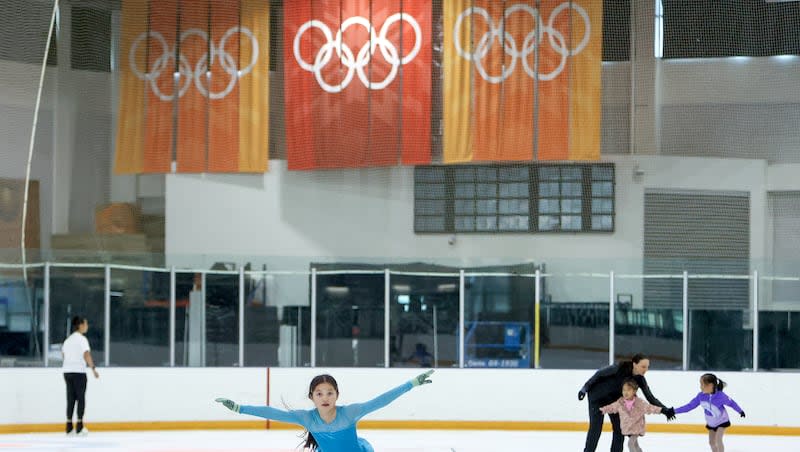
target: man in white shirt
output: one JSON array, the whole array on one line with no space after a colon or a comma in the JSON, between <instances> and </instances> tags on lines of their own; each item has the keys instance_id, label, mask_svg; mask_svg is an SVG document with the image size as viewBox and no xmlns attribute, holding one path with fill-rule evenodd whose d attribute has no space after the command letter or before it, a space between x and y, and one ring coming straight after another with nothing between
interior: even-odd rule
<instances>
[{"instance_id":1,"label":"man in white shirt","mask_svg":"<svg viewBox=\"0 0 800 452\"><path fill-rule=\"evenodd\" d=\"M78 420L75 433L82 436L88 434L88 430L83 425L83 418L85 407L85 394L87 383L86 369L88 365L96 378L100 378L92 358L89 343L85 335L88 330L88 319L76 315L72 320L72 334L66 339L62 345L63 364L62 368L67 390L67 412L66 433L70 434L73 430L72 416L77 401L77 414Z\"/></svg>"}]
</instances>

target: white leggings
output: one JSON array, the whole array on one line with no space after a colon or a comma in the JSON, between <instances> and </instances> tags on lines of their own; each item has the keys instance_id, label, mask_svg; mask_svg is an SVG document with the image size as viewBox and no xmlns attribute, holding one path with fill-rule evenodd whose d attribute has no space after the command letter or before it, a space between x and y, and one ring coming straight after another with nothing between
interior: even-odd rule
<instances>
[{"instance_id":1,"label":"white leggings","mask_svg":"<svg viewBox=\"0 0 800 452\"><path fill-rule=\"evenodd\" d=\"M723 435L724 435L725 427L720 427L716 430L709 430L709 443L712 452L724 452Z\"/></svg>"},{"instance_id":2,"label":"white leggings","mask_svg":"<svg viewBox=\"0 0 800 452\"><path fill-rule=\"evenodd\" d=\"M642 452L641 448L638 444L638 440L639 436L637 435L630 435L628 438L628 445L630 452Z\"/></svg>"}]
</instances>

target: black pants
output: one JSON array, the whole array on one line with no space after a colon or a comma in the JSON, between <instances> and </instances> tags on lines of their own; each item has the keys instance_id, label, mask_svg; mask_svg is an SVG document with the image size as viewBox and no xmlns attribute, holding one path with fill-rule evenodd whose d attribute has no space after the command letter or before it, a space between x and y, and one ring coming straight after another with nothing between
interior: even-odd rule
<instances>
[{"instance_id":1,"label":"black pants","mask_svg":"<svg viewBox=\"0 0 800 452\"><path fill-rule=\"evenodd\" d=\"M600 410L601 405L596 403L588 402L589 416L589 429L587 434L584 452L595 452L602 430L604 415ZM621 431L619 414L609 414L613 430L613 437L610 452L622 452L624 439Z\"/></svg>"},{"instance_id":2,"label":"black pants","mask_svg":"<svg viewBox=\"0 0 800 452\"><path fill-rule=\"evenodd\" d=\"M87 384L87 375L84 373L64 373L64 379L66 383L67 407L67 419L71 421L76 402L77 402L77 416L79 420L83 418L85 407L85 395Z\"/></svg>"}]
</instances>

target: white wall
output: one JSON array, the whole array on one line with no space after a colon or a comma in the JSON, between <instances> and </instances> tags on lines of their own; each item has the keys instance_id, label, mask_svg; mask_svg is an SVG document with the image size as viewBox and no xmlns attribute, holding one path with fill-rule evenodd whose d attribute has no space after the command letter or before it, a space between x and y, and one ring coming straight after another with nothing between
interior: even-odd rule
<instances>
[{"instance_id":1,"label":"white wall","mask_svg":"<svg viewBox=\"0 0 800 452\"><path fill-rule=\"evenodd\" d=\"M458 234L454 245L448 244L449 235L413 233L413 168L398 168L308 172L288 172L284 161L271 161L270 171L263 175L168 175L167 180L167 258L170 265L208 267L215 261L267 263L270 269L308 270L311 262L327 261L356 262L424 261L470 266L523 262L545 263L554 277L548 279L548 289L558 301L598 301L607 300L607 279L566 277L564 273L593 272L642 273L644 189L730 191L749 192L751 198L750 251L752 260L761 262L770 254L766 246L766 195L768 185L800 187L800 181L789 172L768 172L765 160L615 155L603 159L616 163L616 229L614 233L510 234ZM616 292L634 294L634 301L641 300L641 280L619 279ZM298 283L297 299L304 303L307 297L307 280ZM768 181L768 175L782 180Z\"/></svg>"},{"instance_id":2,"label":"white wall","mask_svg":"<svg viewBox=\"0 0 800 452\"><path fill-rule=\"evenodd\" d=\"M413 377L419 370L271 368L267 379L267 370L262 368L169 369L165 368L102 368L100 380L89 378L86 418L88 423L229 420L252 420L256 419L231 413L212 400L217 397L227 397L243 404L266 404L268 386L270 405L282 408L284 402L293 409L310 409L314 406L305 398L311 378L319 373L331 373L339 383L341 404L365 401ZM586 402L578 402L576 393L593 371L531 370L469 370L443 369L433 374L433 384L414 389L387 407L368 416L365 420L389 420L586 422ZM45 369L0 369L0 399L4 400L0 413L0 424L61 424L65 407L63 379L59 368ZM777 373L722 373L718 376L729 383L727 391L748 413L746 420L732 414L732 423L738 425L800 427L796 409L800 401L800 393L795 390L797 375ZM654 393L667 406L678 406L690 400L699 390L699 372L650 371L646 376ZM678 416L677 424L702 424L704 420L701 410ZM650 416L648 423L665 423L663 416Z\"/></svg>"}]
</instances>

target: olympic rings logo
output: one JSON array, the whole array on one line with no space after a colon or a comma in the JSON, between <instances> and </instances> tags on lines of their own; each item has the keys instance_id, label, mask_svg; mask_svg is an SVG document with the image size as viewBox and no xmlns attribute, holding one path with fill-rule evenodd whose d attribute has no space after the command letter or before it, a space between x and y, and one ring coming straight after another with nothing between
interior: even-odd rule
<instances>
[{"instance_id":1,"label":"olympic rings logo","mask_svg":"<svg viewBox=\"0 0 800 452\"><path fill-rule=\"evenodd\" d=\"M478 7L472 7L465 10L457 17L453 31L453 38L457 54L466 60L473 61L478 72L485 81L496 84L503 82L514 72L518 60L521 60L524 70L530 77L546 81L555 79L565 68L568 57L580 53L589 42L591 27L589 16L584 8L573 2L563 2L553 9L545 25L538 10L526 4L515 4L505 9L503 18L496 25L486 9ZM563 34L554 27L555 21L559 14L570 7L582 17L585 27L584 36L574 49L568 49L566 39ZM538 73L528 60L529 56L536 51L546 33L548 37L547 43L561 56L558 66L549 73ZM467 17L474 15L481 16L490 28L479 38L473 52L464 51L460 43L462 23ZM516 13L529 14L537 26L524 37L521 49L511 34L503 29L503 22ZM499 75L489 74L482 62L496 41L501 44L505 53L511 57L510 65L504 67Z\"/></svg>"},{"instance_id":2,"label":"olympic rings logo","mask_svg":"<svg viewBox=\"0 0 800 452\"><path fill-rule=\"evenodd\" d=\"M369 89L378 90L386 88L395 78L401 65L407 64L417 56L422 44L422 31L417 21L408 14L396 13L386 19L377 36L372 25L367 18L359 16L350 17L341 24L334 37L330 28L319 20L312 20L301 25L293 41L293 48L295 59L303 70L313 73L319 86L328 93L338 93L345 89L356 75L363 85ZM414 45L407 56L402 56L397 48L387 37L390 26L399 21L405 21L413 28L415 38ZM318 28L327 40L317 52L312 63L305 61L300 53L300 41L305 32L312 28ZM383 81L371 82L365 70L377 48L391 68ZM362 26L369 32L369 41L362 46L356 54L343 40L342 35L350 26ZM325 81L321 71L333 58L334 52L343 65L348 70L341 82L335 85Z\"/></svg>"},{"instance_id":3,"label":"olympic rings logo","mask_svg":"<svg viewBox=\"0 0 800 452\"><path fill-rule=\"evenodd\" d=\"M233 89L238 79L247 74L253 69L258 59L259 50L258 41L250 30L244 27L234 26L226 31L221 38L218 47L211 41L206 50L193 67L183 53L178 58L178 71L174 74L178 97L183 97L193 83L204 97L216 100L226 97ZM170 47L162 34L155 31L149 31L139 35L133 42L129 54L129 64L132 71L139 79L148 82L154 94L163 101L171 101L175 100L175 94L165 94L158 85L157 80L165 72L172 74L172 70L175 66L176 46ZM250 40L252 47L252 54L250 64L239 70L237 58L226 51L225 47L228 40L237 33L246 36ZM139 46L146 42L150 37L160 45L161 53L147 72L141 70L136 61L136 56ZM209 67L218 61L224 72L230 76L230 80L222 91L214 92L207 88L211 74ZM196 36L209 44L208 32L195 28L191 28L182 32L178 42L182 44L189 36Z\"/></svg>"}]
</instances>

